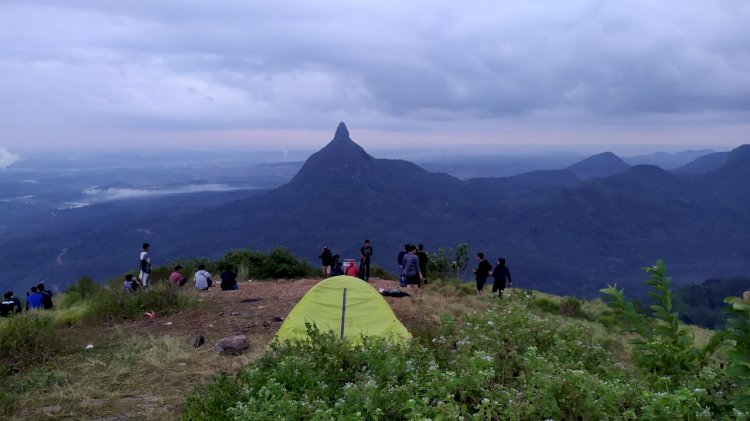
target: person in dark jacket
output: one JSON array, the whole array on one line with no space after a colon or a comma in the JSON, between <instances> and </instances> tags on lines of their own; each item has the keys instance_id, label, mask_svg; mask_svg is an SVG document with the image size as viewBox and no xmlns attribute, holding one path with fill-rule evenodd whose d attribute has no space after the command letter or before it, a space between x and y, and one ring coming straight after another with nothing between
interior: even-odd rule
<instances>
[{"instance_id":1,"label":"person in dark jacket","mask_svg":"<svg viewBox=\"0 0 750 421\"><path fill-rule=\"evenodd\" d=\"M20 300L16 297L14 295L12 291L9 291L4 294L4 298L0 304L0 316L7 317L14 313L18 314L22 312L22 308Z\"/></svg>"},{"instance_id":2,"label":"person in dark jacket","mask_svg":"<svg viewBox=\"0 0 750 421\"><path fill-rule=\"evenodd\" d=\"M27 310L38 309L44 309L43 300L44 298L42 294L38 292L37 286L31 287L31 293L27 297L27 305L26 303Z\"/></svg>"},{"instance_id":3,"label":"person in dark jacket","mask_svg":"<svg viewBox=\"0 0 750 421\"><path fill-rule=\"evenodd\" d=\"M403 249L399 252L397 259L398 265L399 265L400 283L400 287L406 287L407 284L405 279L403 275L403 260L405 255L411 247L409 243L405 244Z\"/></svg>"},{"instance_id":4,"label":"person in dark jacket","mask_svg":"<svg viewBox=\"0 0 750 421\"><path fill-rule=\"evenodd\" d=\"M53 293L50 291L45 289L45 287L44 283L39 283L37 286L37 291L41 294L43 295L43 308L46 309L52 309L53 307L53 303L52 299Z\"/></svg>"},{"instance_id":5,"label":"person in dark jacket","mask_svg":"<svg viewBox=\"0 0 750 421\"><path fill-rule=\"evenodd\" d=\"M416 255L418 256L420 265L420 270L424 279L424 283L427 283L427 274L426 269L427 271L428 256L426 252L424 252L424 248L423 244L419 244L417 250Z\"/></svg>"},{"instance_id":6,"label":"person in dark jacket","mask_svg":"<svg viewBox=\"0 0 750 421\"><path fill-rule=\"evenodd\" d=\"M321 254L319 257L321 261L323 268L323 273L324 277L329 277L331 274L331 270L333 263L333 257L331 252L327 245L323 245L323 249Z\"/></svg>"},{"instance_id":7,"label":"person in dark jacket","mask_svg":"<svg viewBox=\"0 0 750 421\"><path fill-rule=\"evenodd\" d=\"M504 258L498 258L498 262L497 265L491 273L494 279L493 288L492 287L493 296L496 292L498 294L497 296L502 299L503 295L503 292L506 287L506 278L508 287L512 286L511 275Z\"/></svg>"},{"instance_id":8,"label":"person in dark jacket","mask_svg":"<svg viewBox=\"0 0 750 421\"><path fill-rule=\"evenodd\" d=\"M476 282L476 286L478 294L483 296L483 288L489 275L492 270L492 266L484 257L484 253L480 252L477 255L478 266L474 270Z\"/></svg>"},{"instance_id":9,"label":"person in dark jacket","mask_svg":"<svg viewBox=\"0 0 750 421\"><path fill-rule=\"evenodd\" d=\"M361 248L361 258L359 270L359 277L364 280L368 281L370 273L370 263L371 257L373 253L373 249L371 245L369 240L365 240L364 244Z\"/></svg>"},{"instance_id":10,"label":"person in dark jacket","mask_svg":"<svg viewBox=\"0 0 750 421\"><path fill-rule=\"evenodd\" d=\"M239 289L237 281L237 274L232 266L227 266L224 271L221 275L221 290L235 290Z\"/></svg>"}]
</instances>

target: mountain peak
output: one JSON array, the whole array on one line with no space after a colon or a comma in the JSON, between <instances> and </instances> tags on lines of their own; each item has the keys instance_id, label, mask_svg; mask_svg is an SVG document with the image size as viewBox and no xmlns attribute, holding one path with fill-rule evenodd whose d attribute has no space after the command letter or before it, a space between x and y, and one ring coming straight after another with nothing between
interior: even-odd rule
<instances>
[{"instance_id":1,"label":"mountain peak","mask_svg":"<svg viewBox=\"0 0 750 421\"><path fill-rule=\"evenodd\" d=\"M630 166L614 153L610 152L606 152L594 155L568 167L567 169L575 174L580 180L587 180L595 178L602 178L621 173L628 170Z\"/></svg>"},{"instance_id":2,"label":"mountain peak","mask_svg":"<svg viewBox=\"0 0 750 421\"><path fill-rule=\"evenodd\" d=\"M344 122L340 122L336 130L333 140L351 140L349 136L349 132Z\"/></svg>"},{"instance_id":3,"label":"mountain peak","mask_svg":"<svg viewBox=\"0 0 750 421\"><path fill-rule=\"evenodd\" d=\"M745 144L739 146L731 151L728 156L727 165L738 165L750 163L750 144Z\"/></svg>"}]
</instances>

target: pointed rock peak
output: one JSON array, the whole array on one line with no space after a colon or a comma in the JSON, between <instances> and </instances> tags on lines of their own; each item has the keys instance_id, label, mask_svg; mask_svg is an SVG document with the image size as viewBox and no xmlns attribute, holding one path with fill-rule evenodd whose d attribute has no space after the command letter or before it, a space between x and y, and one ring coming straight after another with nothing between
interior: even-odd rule
<instances>
[{"instance_id":1,"label":"pointed rock peak","mask_svg":"<svg viewBox=\"0 0 750 421\"><path fill-rule=\"evenodd\" d=\"M336 130L333 141L334 140L351 140L349 136L349 132L344 122L340 122Z\"/></svg>"}]
</instances>

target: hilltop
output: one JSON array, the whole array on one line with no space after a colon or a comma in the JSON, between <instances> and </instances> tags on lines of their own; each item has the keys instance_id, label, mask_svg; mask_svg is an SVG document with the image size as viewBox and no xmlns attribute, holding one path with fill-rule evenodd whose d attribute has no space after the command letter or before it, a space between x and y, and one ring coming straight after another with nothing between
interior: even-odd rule
<instances>
[{"instance_id":1,"label":"hilltop","mask_svg":"<svg viewBox=\"0 0 750 421\"><path fill-rule=\"evenodd\" d=\"M338 418L359 412L393 420L440 414L517 413L520 418L599 418L628 412L646 420L676 414L665 406L688 401L677 417L726 413L733 385L718 363L727 360L722 351L701 370L701 377L674 377L667 394L657 385L666 373L655 376L653 385L636 349L620 331L626 328L615 307L610 308L600 300L584 301L522 289L509 289L504 300L476 296L472 286L453 280L435 280L409 298L385 298L399 319L415 336L405 349L377 341L353 349L324 334L314 334L312 343L268 347L282 320L306 292L321 280L316 278L253 280L242 277L239 290L198 292L188 286L178 290L163 284L164 267L157 270L157 286L134 295L124 295L118 280L101 288L83 278L66 295L56 297L57 310L0 320L0 358L13 371L5 374L0 391L0 410L13 419L43 418L152 419L226 419L227 409L248 398L243 410L249 419L274 415L308 418L318 409ZM213 344L226 335L247 334L251 348L240 356L220 356L213 349ZM32 341L13 342L8 339L26 323L34 323L38 332ZM701 345L709 344L710 331L682 326L678 329ZM288 398L259 401L251 392L259 387L274 389ZM329 393L349 403L341 408L323 400L307 401L304 396ZM396 282L376 277L371 284L376 288L394 289ZM255 259L261 255L239 252L225 256L225 262L240 257ZM287 269L276 266L272 270L298 270L290 257L277 256L273 259L287 259ZM196 349L190 344L197 335L203 335L206 344ZM143 310L158 310L156 321L143 317ZM509 401L497 398L510 390L516 397ZM240 266L244 274L262 269ZM303 385L317 377L315 389ZM369 395L373 403L358 400ZM207 262L212 268L223 262ZM702 393L707 387L716 393Z\"/></svg>"}]
</instances>

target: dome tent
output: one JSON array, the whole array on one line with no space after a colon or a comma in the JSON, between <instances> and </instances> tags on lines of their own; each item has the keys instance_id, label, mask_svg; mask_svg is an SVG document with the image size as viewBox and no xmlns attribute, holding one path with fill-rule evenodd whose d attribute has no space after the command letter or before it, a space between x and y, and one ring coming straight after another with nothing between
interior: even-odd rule
<instances>
[{"instance_id":1,"label":"dome tent","mask_svg":"<svg viewBox=\"0 0 750 421\"><path fill-rule=\"evenodd\" d=\"M378 291L369 284L357 278L343 275L329 278L317 284L298 302L280 328L275 337L280 341L307 338L306 323L314 323L321 332L333 331L343 339L356 343L361 342L362 336L374 336L389 337L397 341L411 338L411 334L399 321L388 304Z\"/></svg>"}]
</instances>

